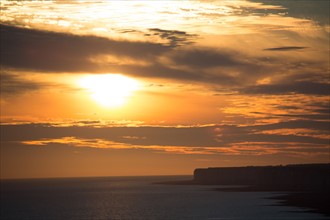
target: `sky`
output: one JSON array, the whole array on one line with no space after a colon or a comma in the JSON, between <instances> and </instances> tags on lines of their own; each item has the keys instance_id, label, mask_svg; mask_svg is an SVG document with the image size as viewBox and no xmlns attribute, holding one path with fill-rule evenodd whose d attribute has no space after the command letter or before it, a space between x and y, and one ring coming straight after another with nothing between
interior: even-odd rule
<instances>
[{"instance_id":1,"label":"sky","mask_svg":"<svg viewBox=\"0 0 330 220\"><path fill-rule=\"evenodd\" d=\"M329 0L255 0L147 1L6 1L0 0L1 46L1 95L0 99L1 141L1 178L27 178L103 176L170 175L192 175L194 168L211 167L272 165L306 163L330 163L329 122L330 99L329 56Z\"/></svg>"}]
</instances>

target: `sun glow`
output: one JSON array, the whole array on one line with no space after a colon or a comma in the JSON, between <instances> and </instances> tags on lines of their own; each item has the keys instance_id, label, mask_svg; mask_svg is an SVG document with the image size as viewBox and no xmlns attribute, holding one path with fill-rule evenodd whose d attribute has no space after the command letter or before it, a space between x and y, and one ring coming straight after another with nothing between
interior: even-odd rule
<instances>
[{"instance_id":1,"label":"sun glow","mask_svg":"<svg viewBox=\"0 0 330 220\"><path fill-rule=\"evenodd\" d=\"M89 91L92 98L99 104L105 107L113 108L118 107L124 104L129 96L135 91L139 88L139 83L135 80L119 74L108 74L104 75L90 75L83 78L79 80L78 84Z\"/></svg>"}]
</instances>

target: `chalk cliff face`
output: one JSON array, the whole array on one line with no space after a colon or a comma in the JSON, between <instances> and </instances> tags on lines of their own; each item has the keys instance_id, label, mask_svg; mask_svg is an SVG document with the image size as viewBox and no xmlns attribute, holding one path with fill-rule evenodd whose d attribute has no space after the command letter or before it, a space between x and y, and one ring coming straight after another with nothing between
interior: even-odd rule
<instances>
[{"instance_id":1,"label":"chalk cliff face","mask_svg":"<svg viewBox=\"0 0 330 220\"><path fill-rule=\"evenodd\" d=\"M271 166L249 167L233 167L196 169L194 172L194 182L201 184L235 185L271 186L282 187L296 187L304 189L308 189L309 188L314 189L316 188L330 190L330 164L305 164L303 165Z\"/></svg>"}]
</instances>

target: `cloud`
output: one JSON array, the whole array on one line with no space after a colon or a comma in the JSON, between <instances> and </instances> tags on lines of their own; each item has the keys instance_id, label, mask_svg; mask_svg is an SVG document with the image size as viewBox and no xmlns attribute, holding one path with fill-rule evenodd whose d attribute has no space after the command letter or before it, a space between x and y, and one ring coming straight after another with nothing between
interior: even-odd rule
<instances>
[{"instance_id":1,"label":"cloud","mask_svg":"<svg viewBox=\"0 0 330 220\"><path fill-rule=\"evenodd\" d=\"M289 83L274 84L256 85L243 88L241 91L242 94L269 94L273 95L286 94L298 94L319 95L326 95L324 96L330 95L330 85L329 83L307 82L293 82Z\"/></svg>"},{"instance_id":2,"label":"cloud","mask_svg":"<svg viewBox=\"0 0 330 220\"><path fill-rule=\"evenodd\" d=\"M328 126L327 122L304 120L292 121L262 125L243 126L233 125L224 125L180 127L165 127L153 126L131 127L105 127L91 126L87 124L79 127L75 126L68 126L62 127L57 125L47 124L39 124L1 125L1 139L2 143L16 142L39 146L53 143L71 145L78 147L82 147L124 149L144 149L159 150L169 152L205 153L213 154L216 153L226 153L241 151L252 151L252 148L259 152L270 153L268 148L276 147L276 152L286 151L287 148L291 146L307 148L317 146L321 149L328 147Z\"/></svg>"},{"instance_id":3,"label":"cloud","mask_svg":"<svg viewBox=\"0 0 330 220\"><path fill-rule=\"evenodd\" d=\"M25 80L20 79L17 75L14 75L6 73L1 73L1 79L0 83L1 87L1 94L4 95L10 94L25 93L31 91L37 90L43 87L43 85L38 83L32 82L28 82Z\"/></svg>"},{"instance_id":4,"label":"cloud","mask_svg":"<svg viewBox=\"0 0 330 220\"><path fill-rule=\"evenodd\" d=\"M174 53L170 58L173 63L180 65L190 66L195 69L196 67L201 68L224 67L248 65L252 65L248 63L244 63L238 59L242 56L236 51L230 50L221 50L202 48L194 48L196 49L183 50L179 50Z\"/></svg>"},{"instance_id":5,"label":"cloud","mask_svg":"<svg viewBox=\"0 0 330 220\"><path fill-rule=\"evenodd\" d=\"M191 127L186 128L166 127L149 126L137 127L113 127L71 126L62 127L55 124L56 128L51 124L32 124L10 125L1 125L1 133L3 141L13 141L36 140L46 138L56 139L66 136L71 136L79 138L90 138L105 139L117 142L135 145L143 145L180 146L196 147L201 146L218 146L213 136L213 127ZM126 138L129 136L134 138Z\"/></svg>"},{"instance_id":6,"label":"cloud","mask_svg":"<svg viewBox=\"0 0 330 220\"><path fill-rule=\"evenodd\" d=\"M94 36L81 36L69 34L44 31L1 25L1 64L7 67L31 70L53 72L87 72L104 71L105 69L97 63L92 62L91 58L102 55L113 55L124 58L129 58L138 60L147 58L151 56L155 56L167 50L168 47L160 44L141 42L118 41Z\"/></svg>"},{"instance_id":7,"label":"cloud","mask_svg":"<svg viewBox=\"0 0 330 220\"><path fill-rule=\"evenodd\" d=\"M286 16L287 16L306 19L306 18L314 20L319 23L322 24L329 24L329 10L328 10L330 5L329 1L318 0L316 1L303 1L298 4L292 1L271 1L272 6L274 7L278 6L284 8L287 12ZM254 2L270 3L269 1L265 0L251 0ZM263 11L267 14L272 10L266 10L268 11Z\"/></svg>"},{"instance_id":8,"label":"cloud","mask_svg":"<svg viewBox=\"0 0 330 220\"><path fill-rule=\"evenodd\" d=\"M287 57L275 58L276 62L271 62L256 53L248 54L244 49L236 47L226 48L219 48L194 45L188 45L195 36L184 31L176 30L166 30L158 28L149 29L147 33L165 39L165 43L156 43L144 41L129 41L84 35L76 35L64 33L36 30L5 25L1 25L1 65L8 70L13 69L23 71L31 71L61 73L120 73L136 77L158 78L177 81L202 84L214 90L221 91L238 92L242 94L264 94L279 95L294 94L329 95L327 80L319 62L310 61L307 67L302 65L302 61L286 62ZM265 50L285 50L289 52L293 50L302 49L304 47L289 46L285 47L269 48ZM272 82L268 84L258 84L259 81L268 77ZM39 87L35 84L27 83L26 86L30 86L30 91ZM299 63L300 67L293 70L291 66ZM279 74L280 71L288 71L290 68L290 74ZM307 68L311 74L303 74Z\"/></svg>"},{"instance_id":9,"label":"cloud","mask_svg":"<svg viewBox=\"0 0 330 220\"><path fill-rule=\"evenodd\" d=\"M269 129L262 130L263 127L258 125L252 126L225 126L219 129L217 135L217 140L220 146L225 146L239 143L238 144L246 142L263 143L263 142L280 143L284 144L287 143L294 143L298 145L300 144L307 144L316 145L314 144L327 145L329 140L320 136L316 136L315 133L310 133L305 136L298 135L294 132L295 130L291 128L283 129L287 127L282 123L282 133L274 132L268 132L271 130ZM284 131L293 130L293 132L284 132Z\"/></svg>"},{"instance_id":10,"label":"cloud","mask_svg":"<svg viewBox=\"0 0 330 220\"><path fill-rule=\"evenodd\" d=\"M66 145L72 147L106 149L122 150L129 149L141 149L167 153L176 154L215 154L207 148L202 147L198 148L194 148L181 146L165 146L135 145L128 144L116 142L111 141L103 139L87 139L72 137L64 137L56 139L46 139L27 141L20 142L25 145L42 146L54 145L55 144Z\"/></svg>"},{"instance_id":11,"label":"cloud","mask_svg":"<svg viewBox=\"0 0 330 220\"><path fill-rule=\"evenodd\" d=\"M58 83L43 82L26 79L18 74L13 74L6 72L1 72L0 75L1 80L0 81L1 90L1 94L3 97L8 96L24 94L30 93L39 90L51 87L63 88L67 87L63 85Z\"/></svg>"},{"instance_id":12,"label":"cloud","mask_svg":"<svg viewBox=\"0 0 330 220\"><path fill-rule=\"evenodd\" d=\"M249 127L252 129L261 131L261 130L265 131L279 129L285 129L283 128L290 129L303 129L316 130L320 131L327 132L329 128L329 125L327 121L323 121L305 120L291 120L289 121L281 122L255 126Z\"/></svg>"},{"instance_id":13,"label":"cloud","mask_svg":"<svg viewBox=\"0 0 330 220\"><path fill-rule=\"evenodd\" d=\"M193 39L197 37L197 35L193 34L188 34L188 33L184 31L172 30L166 30L158 28L153 28L149 29L150 33L145 34L145 36L151 36L149 35L155 36L159 36L159 37L168 41L169 46L174 47L186 45L189 45L193 43Z\"/></svg>"},{"instance_id":14,"label":"cloud","mask_svg":"<svg viewBox=\"0 0 330 220\"><path fill-rule=\"evenodd\" d=\"M225 122L228 123L248 126L258 124L262 127L261 125L277 125L277 123L288 123L284 126L288 126L291 124L297 124L298 128L309 128L318 130L321 128L326 130L330 129L327 124L330 116L329 96L323 95L290 94L267 94L242 94L238 95L231 95L231 104L219 109L225 115ZM285 124L279 124L281 125L278 129Z\"/></svg>"},{"instance_id":15,"label":"cloud","mask_svg":"<svg viewBox=\"0 0 330 220\"><path fill-rule=\"evenodd\" d=\"M271 142L244 142L220 148L216 147L196 147L172 146L164 146L150 145L146 146L140 145L133 145L105 140L106 139L87 139L72 137L63 137L56 139L44 139L38 140L22 141L21 144L26 145L42 147L63 145L65 146L79 148L87 148L115 150L146 150L161 153L173 154L204 155L214 155L218 154L223 155L237 155L241 156L252 155L258 156L263 155L286 154L298 156L324 155L327 151L327 147L315 145L312 149L310 146L305 146L300 143L292 143L284 145L282 144L275 144Z\"/></svg>"},{"instance_id":16,"label":"cloud","mask_svg":"<svg viewBox=\"0 0 330 220\"><path fill-rule=\"evenodd\" d=\"M317 120L328 120L329 118L329 113L325 114L321 114L313 113L311 114L276 114L273 116L288 118L304 119Z\"/></svg>"},{"instance_id":17,"label":"cloud","mask_svg":"<svg viewBox=\"0 0 330 220\"><path fill-rule=\"evenodd\" d=\"M1 58L1 63L4 68L11 69L58 73L121 73L138 77L147 77L186 81L211 84L216 84L222 86L242 84L244 82L252 82L259 77L263 65L256 64L255 60L244 55L236 50L207 48L203 47L194 47L190 49L179 47L179 42L186 44L191 35L185 32L173 30L150 29L154 34L171 41L170 46L165 44L148 42L130 41L117 40L93 36L74 35L70 34L37 30L1 25Z\"/></svg>"},{"instance_id":18,"label":"cloud","mask_svg":"<svg viewBox=\"0 0 330 220\"><path fill-rule=\"evenodd\" d=\"M308 48L309 47L295 46L284 46L286 47L281 47L267 48L263 50L270 51L287 51L300 50Z\"/></svg>"}]
</instances>

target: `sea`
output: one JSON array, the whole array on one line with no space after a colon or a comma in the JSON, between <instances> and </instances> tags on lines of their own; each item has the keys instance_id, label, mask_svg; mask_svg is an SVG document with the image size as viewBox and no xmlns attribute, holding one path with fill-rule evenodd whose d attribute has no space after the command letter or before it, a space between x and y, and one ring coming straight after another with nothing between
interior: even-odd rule
<instances>
[{"instance_id":1,"label":"sea","mask_svg":"<svg viewBox=\"0 0 330 220\"><path fill-rule=\"evenodd\" d=\"M157 184L158 182L180 180L190 180L192 176L150 176L148 177L100 177L78 178L33 179L19 180L1 180L1 220L9 219L16 220L64 220L68 219L77 220L167 220L281 220L308 220L329 219L320 214L308 212L303 208L280 206L276 200L270 198L282 194L271 192L224 192L214 190L222 186L180 185Z\"/></svg>"}]
</instances>

